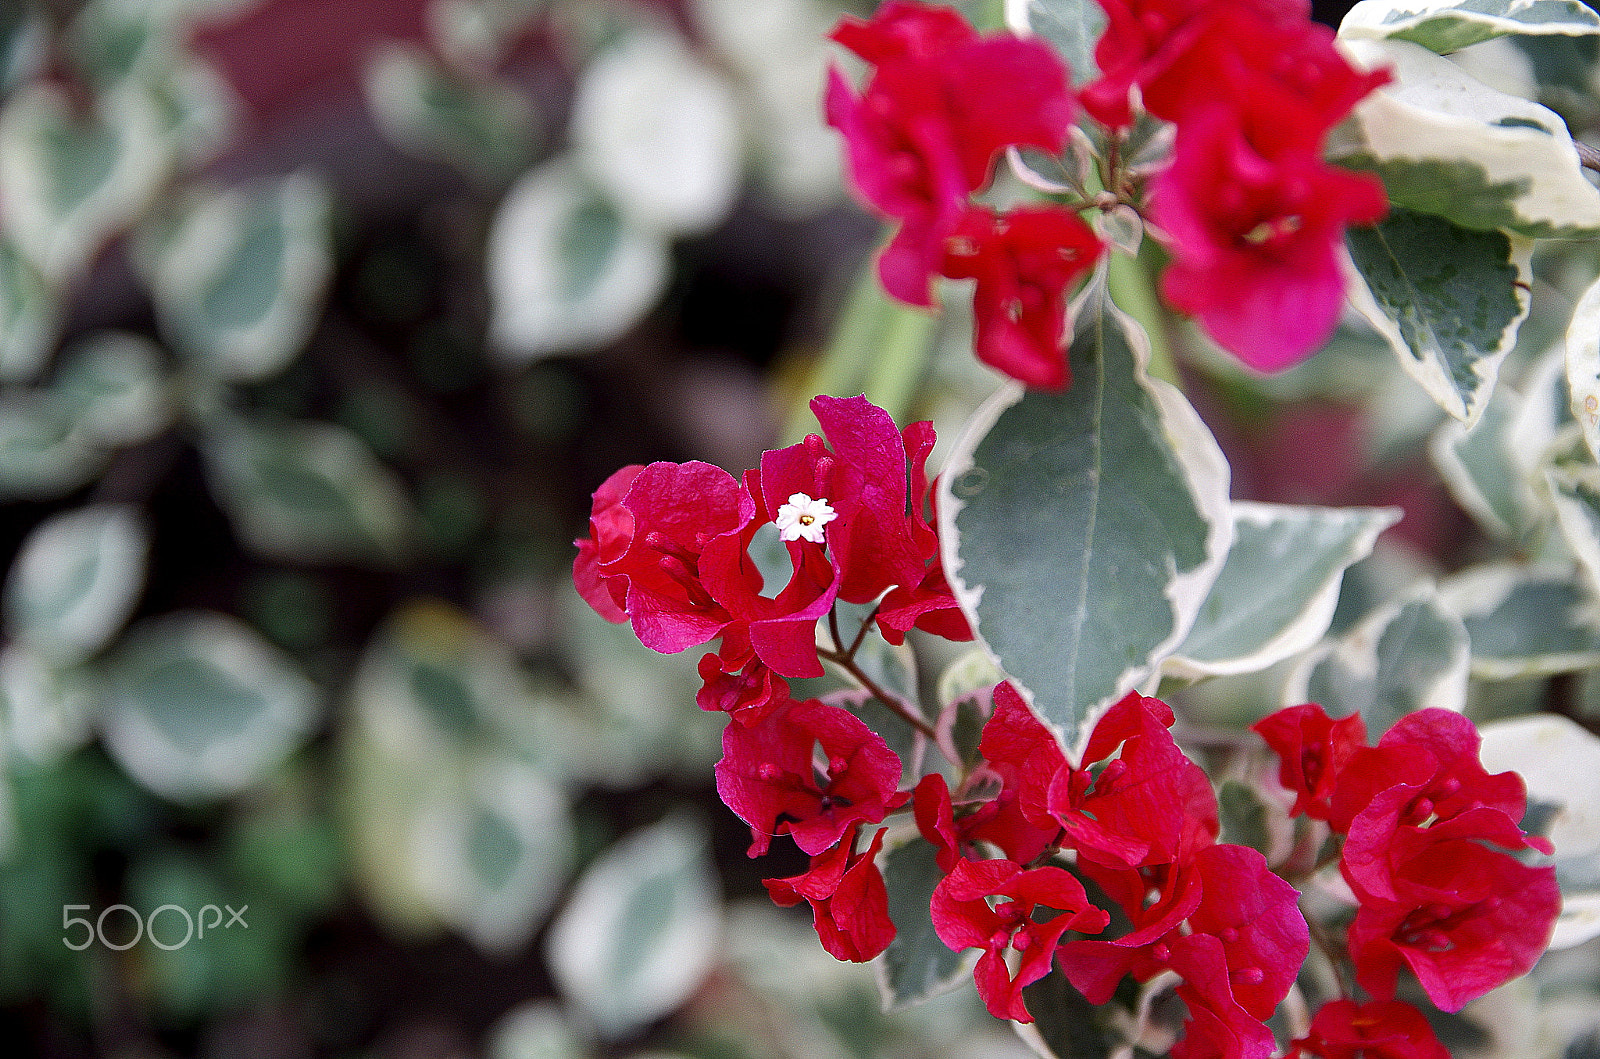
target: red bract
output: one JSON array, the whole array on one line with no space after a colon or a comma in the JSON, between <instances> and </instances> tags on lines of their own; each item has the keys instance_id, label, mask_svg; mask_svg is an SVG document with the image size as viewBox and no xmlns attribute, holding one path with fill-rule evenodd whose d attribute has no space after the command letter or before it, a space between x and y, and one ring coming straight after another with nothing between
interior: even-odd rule
<instances>
[{"instance_id":1,"label":"red bract","mask_svg":"<svg viewBox=\"0 0 1600 1059\"><path fill-rule=\"evenodd\" d=\"M1331 801L1336 781L1355 752L1366 745L1365 724L1358 714L1335 720L1329 718L1318 704L1306 704L1282 709L1251 726L1280 758L1279 782L1296 796L1290 815L1306 814L1314 819L1328 820L1331 812Z\"/></svg>"},{"instance_id":2,"label":"red bract","mask_svg":"<svg viewBox=\"0 0 1600 1059\"><path fill-rule=\"evenodd\" d=\"M1194 316L1209 336L1252 368L1265 371L1284 369L1315 352L1333 331L1344 303L1344 280L1340 265L1345 226L1377 222L1388 207L1379 181L1327 165L1312 151L1293 150L1269 157L1247 133L1244 116L1217 105L1179 129L1172 163L1157 179L1152 198L1153 219L1167 234L1174 261L1162 276L1162 292L1173 306Z\"/></svg>"},{"instance_id":3,"label":"red bract","mask_svg":"<svg viewBox=\"0 0 1600 1059\"><path fill-rule=\"evenodd\" d=\"M809 870L802 875L781 879L763 880L774 902L787 908L805 899L813 908L814 926L824 949L837 959L852 962L867 962L883 952L896 935L896 929L889 917L886 887L876 862L886 831L878 830L866 852L853 853L857 831L853 828L839 843L813 858Z\"/></svg>"},{"instance_id":4,"label":"red bract","mask_svg":"<svg viewBox=\"0 0 1600 1059\"><path fill-rule=\"evenodd\" d=\"M908 304L931 306L930 278L939 272L944 241L959 220L968 195L988 182L995 154L1008 145L1034 146L1052 152L1062 148L1075 109L1065 70L1056 54L1043 42L999 34L983 37L957 26L950 10L896 0L883 6L869 23L846 17L832 36L876 67L858 98L838 70L830 71L826 102L827 119L845 137L853 183L870 205L902 226L878 262L884 289Z\"/></svg>"},{"instance_id":5,"label":"red bract","mask_svg":"<svg viewBox=\"0 0 1600 1059\"><path fill-rule=\"evenodd\" d=\"M1110 708L1092 731L1084 756L1086 767L1058 770L1049 788L1049 809L1061 822L1080 857L1112 867L1130 868L1183 861L1214 841L1219 827L1216 799L1207 776L1173 741L1168 730L1174 719L1170 708L1159 700L1132 692ZM1105 761L1098 771L1088 766Z\"/></svg>"},{"instance_id":6,"label":"red bract","mask_svg":"<svg viewBox=\"0 0 1600 1059\"><path fill-rule=\"evenodd\" d=\"M1349 930L1349 949L1359 983L1377 999L1393 999L1400 965L1411 969L1434 1004L1450 1012L1531 969L1545 948L1562 903L1553 868L1534 868L1467 838L1438 838L1433 831L1412 830L1396 835L1391 878L1393 901L1365 897Z\"/></svg>"},{"instance_id":7,"label":"red bract","mask_svg":"<svg viewBox=\"0 0 1600 1059\"><path fill-rule=\"evenodd\" d=\"M980 207L969 208L948 238L942 271L949 278L977 280L974 298L975 353L982 362L1030 386L1059 391L1070 383L1070 373L1062 347L1066 291L1091 268L1103 247L1099 239L1077 214L1055 206L1019 207L1001 215Z\"/></svg>"},{"instance_id":8,"label":"red bract","mask_svg":"<svg viewBox=\"0 0 1600 1059\"><path fill-rule=\"evenodd\" d=\"M626 467L607 480L596 494L590 538L577 542L579 551L574 570L575 583L594 609L613 620L629 619L640 641L657 652L673 653L717 637L734 619L714 598L701 579L701 558L719 537L738 534L754 515L754 506L733 477L720 468L698 461L680 464L659 462L640 469Z\"/></svg>"},{"instance_id":9,"label":"red bract","mask_svg":"<svg viewBox=\"0 0 1600 1059\"><path fill-rule=\"evenodd\" d=\"M763 720L774 708L790 699L788 683L758 659L752 659L741 669L728 669L719 654L709 653L702 657L698 665L702 686L697 695L697 704L704 710L725 712L744 725L751 725Z\"/></svg>"},{"instance_id":10,"label":"red bract","mask_svg":"<svg viewBox=\"0 0 1600 1059\"><path fill-rule=\"evenodd\" d=\"M1049 973L1056 945L1064 931L1072 929L1093 933L1104 929L1110 917L1090 903L1080 882L1064 869L1056 867L1026 869L1008 860L973 861L964 859L936 886L931 903L932 922L940 939L955 952L975 947L984 949L974 972L976 986L990 1013L999 1018L1031 1023L1021 990ZM1034 910L1041 905L1061 913L1041 924L1033 919ZM1013 948L1021 954L1014 978L1006 963L1005 952ZM988 898L999 898L991 908Z\"/></svg>"},{"instance_id":11,"label":"red bract","mask_svg":"<svg viewBox=\"0 0 1600 1059\"><path fill-rule=\"evenodd\" d=\"M715 768L718 792L723 802L752 828L751 857L766 853L773 836L790 833L801 850L816 856L834 845L857 823L877 823L907 799L896 793L902 771L901 762L880 736L847 710L810 700L783 704L757 725L728 724L723 736L724 755Z\"/></svg>"},{"instance_id":12,"label":"red bract","mask_svg":"<svg viewBox=\"0 0 1600 1059\"><path fill-rule=\"evenodd\" d=\"M1362 1005L1346 998L1325 1003L1313 1018L1307 1036L1294 1041L1288 1059L1301 1059L1307 1055L1325 1059L1450 1059L1449 1052L1437 1039L1425 1016L1413 1006L1400 1001L1372 1001Z\"/></svg>"}]
</instances>

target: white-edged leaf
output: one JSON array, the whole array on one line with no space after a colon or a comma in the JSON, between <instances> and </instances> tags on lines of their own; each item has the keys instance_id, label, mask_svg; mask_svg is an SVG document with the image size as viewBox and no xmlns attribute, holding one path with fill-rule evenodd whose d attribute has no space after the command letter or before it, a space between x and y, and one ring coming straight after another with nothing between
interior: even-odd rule
<instances>
[{"instance_id":1,"label":"white-edged leaf","mask_svg":"<svg viewBox=\"0 0 1600 1059\"><path fill-rule=\"evenodd\" d=\"M233 795L268 775L309 733L319 710L319 692L287 656L233 617L211 612L186 612L138 621L106 665L107 694L101 725L107 748L125 770L151 790L175 800L190 801Z\"/></svg>"},{"instance_id":2,"label":"white-edged leaf","mask_svg":"<svg viewBox=\"0 0 1600 1059\"><path fill-rule=\"evenodd\" d=\"M1330 149L1338 162L1375 172L1382 178L1391 204L1445 218L1471 230L1503 228L1531 237L1593 234L1600 229L1600 192L1585 179L1573 141L1561 117L1544 106L1494 90L1470 77L1447 59L1408 41L1349 41L1348 49L1365 67L1390 67L1396 80L1363 99Z\"/></svg>"},{"instance_id":3,"label":"white-edged leaf","mask_svg":"<svg viewBox=\"0 0 1600 1059\"><path fill-rule=\"evenodd\" d=\"M1494 394L1477 422L1470 427L1457 420L1445 421L1430 439L1429 456L1456 502L1489 534L1514 541L1525 537L1544 513L1525 471L1512 450L1516 440L1513 430L1519 407L1516 397L1502 389Z\"/></svg>"},{"instance_id":4,"label":"white-edged leaf","mask_svg":"<svg viewBox=\"0 0 1600 1059\"><path fill-rule=\"evenodd\" d=\"M1592 465L1552 467L1546 471L1545 478L1560 531L1573 555L1588 576L1591 590L1600 594L1600 469Z\"/></svg>"},{"instance_id":5,"label":"white-edged leaf","mask_svg":"<svg viewBox=\"0 0 1600 1059\"><path fill-rule=\"evenodd\" d=\"M61 312L56 294L35 269L17 250L10 239L0 235L0 382L20 382L34 379L45 364L59 328Z\"/></svg>"},{"instance_id":6,"label":"white-edged leaf","mask_svg":"<svg viewBox=\"0 0 1600 1059\"><path fill-rule=\"evenodd\" d=\"M578 175L570 160L564 157L523 175L506 194L493 220L486 253L491 311L490 332L494 347L509 360L520 362L557 353L599 348L621 336L645 314L665 286L670 266L665 238L627 223L616 206Z\"/></svg>"},{"instance_id":7,"label":"white-edged leaf","mask_svg":"<svg viewBox=\"0 0 1600 1059\"><path fill-rule=\"evenodd\" d=\"M1465 704L1469 672L1469 637L1460 617L1442 603L1433 585L1423 585L1401 598L1378 608L1337 640L1327 641L1303 657L1291 673L1285 687L1284 704L1319 702L1332 717L1361 713L1370 737L1374 741L1403 715L1428 707L1460 711Z\"/></svg>"},{"instance_id":8,"label":"white-edged leaf","mask_svg":"<svg viewBox=\"0 0 1600 1059\"><path fill-rule=\"evenodd\" d=\"M1140 328L1092 288L1077 311L1077 329L1069 351L1072 385L1060 394L1006 386L966 426L940 477L939 519L944 565L966 616L979 638L1070 751L1096 712L1146 678L1185 637L1220 569L1231 541L1227 463L1200 418L1173 387L1144 375L1147 340Z\"/></svg>"},{"instance_id":9,"label":"white-edged leaf","mask_svg":"<svg viewBox=\"0 0 1600 1059\"><path fill-rule=\"evenodd\" d=\"M11 751L39 765L52 766L87 741L102 695L92 667L61 668L29 647L13 642L0 649L0 744L8 743Z\"/></svg>"},{"instance_id":10,"label":"white-edged leaf","mask_svg":"<svg viewBox=\"0 0 1600 1059\"><path fill-rule=\"evenodd\" d=\"M530 1000L519 1005L497 1019L487 1032L484 1048L485 1059L587 1059L590 1051L557 1003L547 1000Z\"/></svg>"},{"instance_id":11,"label":"white-edged leaf","mask_svg":"<svg viewBox=\"0 0 1600 1059\"><path fill-rule=\"evenodd\" d=\"M1005 17L1007 25L1015 32L1036 34L1049 42L1067 63L1074 85L1082 85L1098 76L1099 71L1094 59L1094 49L1108 23L1104 10L1096 0L1005 0Z\"/></svg>"},{"instance_id":12,"label":"white-edged leaf","mask_svg":"<svg viewBox=\"0 0 1600 1059\"><path fill-rule=\"evenodd\" d=\"M641 30L625 36L589 63L579 78L570 121L575 161L633 225L668 236L699 233L716 225L731 206L740 181L741 149L737 104L731 87L723 76L694 57L678 38L665 32Z\"/></svg>"},{"instance_id":13,"label":"white-edged leaf","mask_svg":"<svg viewBox=\"0 0 1600 1059\"><path fill-rule=\"evenodd\" d=\"M151 284L162 334L199 369L225 382L248 382L266 378L280 371L299 353L316 322L332 265L329 225L330 193L318 178L297 172L261 189L232 188L212 194L195 194L183 207L179 217L144 240L139 258Z\"/></svg>"},{"instance_id":14,"label":"white-edged leaf","mask_svg":"<svg viewBox=\"0 0 1600 1059\"><path fill-rule=\"evenodd\" d=\"M602 1034L615 1039L668 1013L689 998L710 969L720 949L722 915L718 881L709 859L708 839L701 826L681 817L674 817L628 835L605 851L585 870L547 937L544 953L563 995L591 1016Z\"/></svg>"},{"instance_id":15,"label":"white-edged leaf","mask_svg":"<svg viewBox=\"0 0 1600 1059\"><path fill-rule=\"evenodd\" d=\"M128 84L101 95L92 114L78 118L63 92L40 83L28 86L9 99L0 113L0 200L6 203L0 222L22 252L50 281L64 281L82 273L108 237L131 223L147 205L171 168L170 150L156 103L144 90Z\"/></svg>"},{"instance_id":16,"label":"white-edged leaf","mask_svg":"<svg viewBox=\"0 0 1600 1059\"><path fill-rule=\"evenodd\" d=\"M1566 367L1572 412L1579 424L1591 455L1600 461L1600 280L1596 280L1580 297L1571 317L1566 334Z\"/></svg>"},{"instance_id":17,"label":"white-edged leaf","mask_svg":"<svg viewBox=\"0 0 1600 1059\"><path fill-rule=\"evenodd\" d=\"M77 428L71 409L50 392L14 390L0 394L0 498L42 500L61 496L88 481L104 465L106 453Z\"/></svg>"},{"instance_id":18,"label":"white-edged leaf","mask_svg":"<svg viewBox=\"0 0 1600 1059\"><path fill-rule=\"evenodd\" d=\"M149 536L140 511L130 504L102 504L58 513L37 524L24 541L5 579L4 610L8 632L57 664L68 665L83 661L107 645L133 612L144 583Z\"/></svg>"},{"instance_id":19,"label":"white-edged leaf","mask_svg":"<svg viewBox=\"0 0 1600 1059\"><path fill-rule=\"evenodd\" d=\"M1316 643L1328 630L1346 567L1368 555L1381 532L1401 518L1399 509L1331 508L1236 502L1231 505L1234 526L1233 541L1226 560L1182 645L1162 663L1162 673L1186 679L1260 671Z\"/></svg>"},{"instance_id":20,"label":"white-edged leaf","mask_svg":"<svg viewBox=\"0 0 1600 1059\"><path fill-rule=\"evenodd\" d=\"M1349 285L1353 304L1394 349L1402 366L1448 414L1469 424L1477 420L1494 388L1500 365L1510 351L1530 305L1532 240L1503 232L1468 230L1437 216L1397 208L1375 226L1349 229L1345 239L1360 282Z\"/></svg>"},{"instance_id":21,"label":"white-edged leaf","mask_svg":"<svg viewBox=\"0 0 1600 1059\"><path fill-rule=\"evenodd\" d=\"M1462 617L1471 638L1473 675L1485 679L1506 679L1568 672L1600 665L1600 607L1582 580L1568 569L1540 569L1505 563L1470 567L1440 585L1440 599Z\"/></svg>"},{"instance_id":22,"label":"white-edged leaf","mask_svg":"<svg viewBox=\"0 0 1600 1059\"><path fill-rule=\"evenodd\" d=\"M396 475L378 460L358 437L342 427L322 422L274 422L222 416L210 424L200 440L209 484L242 541L261 554L292 562L348 562L372 566L393 563L406 550L412 509Z\"/></svg>"},{"instance_id":23,"label":"white-edged leaf","mask_svg":"<svg viewBox=\"0 0 1600 1059\"><path fill-rule=\"evenodd\" d=\"M79 340L63 351L51 388L58 402L70 409L76 429L99 445L118 447L138 443L154 436L171 423L177 411L159 348L142 336L128 332L100 331Z\"/></svg>"},{"instance_id":24,"label":"white-edged leaf","mask_svg":"<svg viewBox=\"0 0 1600 1059\"><path fill-rule=\"evenodd\" d=\"M972 961L966 952L955 952L939 938L930 914L930 901L935 888L945 875L936 862L936 847L914 835L882 854L882 872L888 897L889 916L896 928L896 935L874 966L885 1010L894 1011L909 1007L961 986L968 978Z\"/></svg>"},{"instance_id":25,"label":"white-edged leaf","mask_svg":"<svg viewBox=\"0 0 1600 1059\"><path fill-rule=\"evenodd\" d=\"M492 180L508 176L526 165L533 152L536 115L529 97L505 83L490 79L467 79L451 73L419 47L391 43L376 50L366 64L364 85L367 102L385 136L404 149L422 157L441 160Z\"/></svg>"},{"instance_id":26,"label":"white-edged leaf","mask_svg":"<svg viewBox=\"0 0 1600 1059\"><path fill-rule=\"evenodd\" d=\"M1600 16L1580 0L1362 0L1349 10L1339 26L1339 36L1345 39L1404 39L1443 54L1501 36L1516 34L1581 36L1600 34Z\"/></svg>"}]
</instances>

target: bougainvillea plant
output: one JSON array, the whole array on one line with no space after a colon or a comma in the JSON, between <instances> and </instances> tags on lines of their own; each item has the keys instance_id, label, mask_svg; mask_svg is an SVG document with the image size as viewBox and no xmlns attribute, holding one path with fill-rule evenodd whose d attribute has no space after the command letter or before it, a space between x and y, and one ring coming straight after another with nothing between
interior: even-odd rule
<instances>
[{"instance_id":1,"label":"bougainvillea plant","mask_svg":"<svg viewBox=\"0 0 1600 1059\"><path fill-rule=\"evenodd\" d=\"M1540 833L1521 776L1484 767L1479 729L1463 710L1466 662L1408 668L1388 634L1400 612L1410 627L1487 628L1472 591L1413 593L1338 641L1326 639L1341 578L1399 513L1233 502L1227 461L1182 392L1151 361L1169 317L1130 316L1129 276L1148 277L1167 308L1252 370L1278 371L1316 355L1353 304L1443 411L1476 428L1528 307L1532 240L1600 233L1600 195L1583 175L1584 156L1555 112L1474 81L1444 53L1510 35L1600 35L1600 18L1582 4L1368 0L1333 34L1298 0L1038 0L1006 5L1010 29L981 33L952 8L891 0L869 18L844 17L824 103L860 199L893 226L875 268L891 297L926 310L970 291L975 357L1013 380L974 414L931 484L932 424L900 426L864 396L813 398L821 433L768 453L741 477L702 462L624 467L600 487L574 569L582 597L658 652L702 646L700 706L727 715L716 789L750 831L752 857L790 841L810 859L807 871L765 884L779 905L809 905L821 944L839 960L876 961L887 1005L912 1004L971 979L990 1014L1019 1024L1042 1053L1202 1056L1446 1056L1431 1025L1530 971L1550 944L1564 907L1552 843ZM1546 489L1588 499L1587 517L1560 518L1568 572L1553 579L1583 595L1595 563L1593 465L1600 368L1594 294L1581 301L1562 355L1573 421L1551 425ZM1187 683L1290 666L1281 707L1224 738L1183 721L1173 708ZM1381 683L1379 659L1402 677Z\"/></svg>"}]
</instances>

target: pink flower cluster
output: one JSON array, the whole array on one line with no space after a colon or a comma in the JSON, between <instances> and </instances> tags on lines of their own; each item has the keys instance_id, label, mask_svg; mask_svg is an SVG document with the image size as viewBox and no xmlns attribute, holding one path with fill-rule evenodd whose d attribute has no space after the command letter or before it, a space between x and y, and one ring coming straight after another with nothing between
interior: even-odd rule
<instances>
[{"instance_id":1,"label":"pink flower cluster","mask_svg":"<svg viewBox=\"0 0 1600 1059\"><path fill-rule=\"evenodd\" d=\"M1374 999L1356 1022L1343 1007L1317 1032L1331 1041L1335 1019L1346 1039L1357 1024L1375 1041L1377 1032L1400 1034L1405 1022L1414 1022L1394 998L1400 969L1409 968L1432 1003L1451 1012L1529 970L1543 952L1562 904L1553 867L1532 867L1512 854L1525 849L1552 852L1546 839L1525 834L1519 824L1526 810L1525 786L1515 773L1487 774L1479 759L1480 738L1472 722L1458 713L1428 708L1404 717L1370 747L1359 715L1332 721L1318 705L1305 705L1279 711L1254 726L1280 758L1280 782L1296 795L1294 811L1322 821L1344 839L1338 867L1359 905L1348 930L1348 952L1358 982ZM1347 1054L1327 1044L1312 1053L1329 1057ZM1430 1051L1381 1053L1369 1042L1369 1054L1432 1055Z\"/></svg>"},{"instance_id":2,"label":"pink flower cluster","mask_svg":"<svg viewBox=\"0 0 1600 1059\"><path fill-rule=\"evenodd\" d=\"M995 214L970 199L988 183L996 154L1008 146L1060 152L1080 105L1110 141L1122 136L1142 111L1177 126L1173 157L1145 194L1114 167L1105 173L1108 200L1140 208L1163 233L1173 258L1161 283L1169 304L1194 316L1213 339L1255 368L1276 371L1306 358L1325 342L1336 323L1345 293L1340 264L1344 227L1378 221L1388 206L1377 180L1330 166L1320 158L1326 134L1388 74L1357 72L1335 48L1332 31L1310 21L1307 0L1100 0L1109 22L1094 52L1102 74L1074 97L1065 67L1047 44L1002 33L981 38L951 9L891 0L868 23L846 17L832 36L876 68L858 97L836 70L827 89L827 118L845 137L854 184L872 207L901 224L878 264L885 289L910 305L931 305L931 277L975 278L975 345L978 358L1029 385L1056 389L1071 383L1063 355L1064 296L1104 247L1074 210L1105 203L1041 204Z\"/></svg>"}]
</instances>

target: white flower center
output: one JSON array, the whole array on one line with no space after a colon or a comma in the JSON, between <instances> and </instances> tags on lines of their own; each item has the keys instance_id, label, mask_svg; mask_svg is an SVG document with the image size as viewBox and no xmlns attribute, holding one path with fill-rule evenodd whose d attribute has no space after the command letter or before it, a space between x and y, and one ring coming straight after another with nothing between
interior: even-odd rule
<instances>
[{"instance_id":1,"label":"white flower center","mask_svg":"<svg viewBox=\"0 0 1600 1059\"><path fill-rule=\"evenodd\" d=\"M836 518L837 514L824 498L815 499L804 493L795 493L790 496L787 503L780 506L774 522L783 541L793 541L802 539L819 544L824 543L824 526Z\"/></svg>"}]
</instances>

